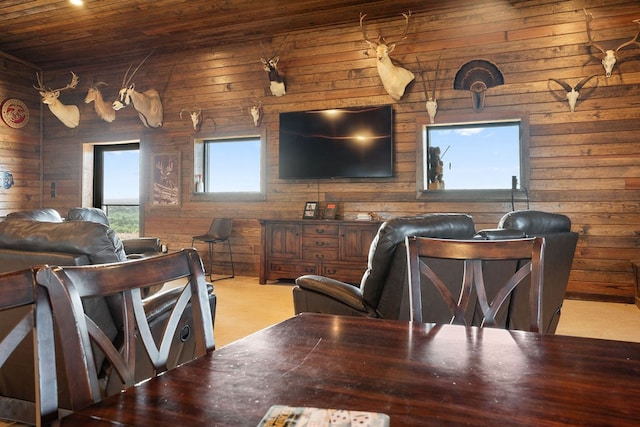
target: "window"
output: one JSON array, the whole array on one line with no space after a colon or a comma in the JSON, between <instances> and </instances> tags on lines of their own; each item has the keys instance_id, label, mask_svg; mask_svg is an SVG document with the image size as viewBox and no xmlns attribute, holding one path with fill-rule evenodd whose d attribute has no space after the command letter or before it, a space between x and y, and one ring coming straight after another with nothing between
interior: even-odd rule
<instances>
[{"instance_id":1,"label":"window","mask_svg":"<svg viewBox=\"0 0 640 427\"><path fill-rule=\"evenodd\" d=\"M140 228L139 197L140 168L139 163L139 143L134 143L121 144L94 145L93 186L93 206L100 208L105 212L113 229L118 233L121 238L129 238L138 237Z\"/></svg>"},{"instance_id":2,"label":"window","mask_svg":"<svg viewBox=\"0 0 640 427\"><path fill-rule=\"evenodd\" d=\"M194 169L195 173L193 190L195 197L201 197L224 200L232 199L237 200L264 200L265 196L264 145L264 139L262 135L251 135L204 139L195 141L195 160Z\"/></svg>"},{"instance_id":3,"label":"window","mask_svg":"<svg viewBox=\"0 0 640 427\"><path fill-rule=\"evenodd\" d=\"M429 199L474 200L491 200L526 199L529 174L528 127L526 119L499 120L488 122L474 122L447 124L423 124L419 127L421 131L417 164L417 176L418 198Z\"/></svg>"}]
</instances>

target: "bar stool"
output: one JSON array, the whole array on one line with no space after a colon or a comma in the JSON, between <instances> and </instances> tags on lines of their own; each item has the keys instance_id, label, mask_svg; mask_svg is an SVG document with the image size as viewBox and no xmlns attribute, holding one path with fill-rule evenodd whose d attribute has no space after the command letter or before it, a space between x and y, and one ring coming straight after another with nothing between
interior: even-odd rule
<instances>
[{"instance_id":1,"label":"bar stool","mask_svg":"<svg viewBox=\"0 0 640 427\"><path fill-rule=\"evenodd\" d=\"M228 218L219 218L213 220L207 233L203 235L193 236L192 241L192 247L195 241L199 241L208 243L209 261L209 277L211 282L235 277L234 266L230 242L229 238L232 230L232 219ZM212 275L213 273L213 246L217 243L225 243L226 241L232 271L230 276L222 277L214 280Z\"/></svg>"}]
</instances>

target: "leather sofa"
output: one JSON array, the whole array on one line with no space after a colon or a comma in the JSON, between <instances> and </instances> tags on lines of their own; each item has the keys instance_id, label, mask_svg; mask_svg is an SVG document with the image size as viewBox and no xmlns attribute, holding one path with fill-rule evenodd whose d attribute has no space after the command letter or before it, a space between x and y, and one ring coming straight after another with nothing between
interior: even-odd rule
<instances>
[{"instance_id":1,"label":"leather sofa","mask_svg":"<svg viewBox=\"0 0 640 427\"><path fill-rule=\"evenodd\" d=\"M143 256L161 256L159 241L155 238L132 242L133 253L128 256L123 243L113 229L99 220L101 216L99 212L84 208L74 208L66 221L53 209L42 209L35 211L10 213L0 224L0 271L10 271L43 264L54 265L84 265L125 261ZM32 345L29 339L12 356L0 373L0 394L33 401L34 393L33 387ZM118 340L119 328L122 324L120 299L114 297L89 299L84 301L88 315L104 330L110 331L110 337L114 342ZM145 294L145 307L154 335L160 334L171 308L177 302L178 288L161 289L161 285ZM190 332L194 330L190 309L181 320L182 325L171 344L177 349L172 353L176 359L169 364L180 364L192 359L194 350ZM58 372L62 382L59 386L61 406L68 402L63 367L58 366ZM136 379L140 381L150 377L150 367L141 362L136 368ZM0 331L21 314L17 312L0 315ZM211 285L209 296L209 302L212 313L212 320L215 320L216 298ZM119 390L107 387L112 393Z\"/></svg>"},{"instance_id":2,"label":"leather sofa","mask_svg":"<svg viewBox=\"0 0 640 427\"><path fill-rule=\"evenodd\" d=\"M316 275L299 276L293 289L294 310L296 314L303 312L316 312L332 314L405 320L409 319L408 283L406 253L404 238L410 236L461 239L498 239L540 236L545 237L546 245L543 310L544 333L554 333L559 319L578 236L570 230L571 220L563 215L538 211L514 211L503 216L495 229L476 231L472 217L464 214L431 214L391 219L381 225L371 245L368 260L368 266L358 287L329 278ZM529 302L525 300L526 288L522 294L515 293L507 309L500 317L501 326L511 329L528 329L528 311L517 308ZM450 315L432 304L428 288L423 295L423 307L427 308L424 317L424 322L448 323ZM506 262L489 266L492 278L514 271L515 264ZM450 266L443 267L449 276L461 276L462 270ZM479 318L472 312L473 324L478 324Z\"/></svg>"}]
</instances>

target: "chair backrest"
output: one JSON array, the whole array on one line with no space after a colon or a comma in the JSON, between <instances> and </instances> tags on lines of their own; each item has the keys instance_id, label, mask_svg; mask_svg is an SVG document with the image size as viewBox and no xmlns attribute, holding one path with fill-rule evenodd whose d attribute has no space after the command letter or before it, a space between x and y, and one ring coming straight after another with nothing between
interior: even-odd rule
<instances>
[{"instance_id":1,"label":"chair backrest","mask_svg":"<svg viewBox=\"0 0 640 427\"><path fill-rule=\"evenodd\" d=\"M231 234L232 230L232 226L233 220L229 218L217 218L213 220L207 233L208 236L213 237L219 239L227 239Z\"/></svg>"},{"instance_id":2,"label":"chair backrest","mask_svg":"<svg viewBox=\"0 0 640 427\"><path fill-rule=\"evenodd\" d=\"M208 291L201 259L194 249L183 249L182 251L155 257L109 264L74 267L48 267L37 272L36 280L48 289L62 343L64 361L70 389L72 410L77 410L102 399L105 393L99 380L103 366L96 366L97 352L101 352L108 361L107 366L121 379L122 389L135 385L136 349L136 343L144 348L143 356L148 358L154 369L152 377L171 368L168 364L172 340L177 331L180 320L190 301L193 314L196 358L214 349L212 313L208 301ZM141 290L149 286L174 281L186 282L167 319L161 336L152 336L143 304ZM82 298L114 296L120 296L123 322L122 345L117 347L83 310Z\"/></svg>"},{"instance_id":3,"label":"chair backrest","mask_svg":"<svg viewBox=\"0 0 640 427\"><path fill-rule=\"evenodd\" d=\"M519 285L530 282L529 299L530 320L529 331L542 332L542 295L544 264L544 251L545 241L542 237L504 240L455 240L414 237L407 237L406 242L409 273L409 296L411 308L411 321L423 323L423 309L422 286L434 286L452 315L449 323L471 325L471 314L477 306L481 311L482 321L479 326L495 326L498 313ZM504 282L492 283L493 278L485 277L486 263L516 260L519 264ZM443 260L463 263L461 283L453 283L447 278L443 279L451 269L440 264ZM528 276L531 281L524 281Z\"/></svg>"},{"instance_id":4,"label":"chair backrest","mask_svg":"<svg viewBox=\"0 0 640 427\"><path fill-rule=\"evenodd\" d=\"M565 215L549 212L530 210L521 210L507 213L500 220L498 225L499 229L517 230L523 231L527 237L545 237L545 269L544 273L543 318L545 328L542 332L549 333L555 333L561 314L561 310L565 297L579 235L571 230L571 219ZM512 318L513 322L523 325L527 323L525 318L518 319Z\"/></svg>"},{"instance_id":5,"label":"chair backrest","mask_svg":"<svg viewBox=\"0 0 640 427\"><path fill-rule=\"evenodd\" d=\"M370 247L368 258L368 265L360 284L365 302L376 310L381 317L397 319L401 308L403 297L406 293L407 275L405 253L403 246L407 236L426 236L430 237L459 239L472 238L475 233L475 227L472 217L466 214L444 213L435 213L415 216L394 218L386 221L381 225ZM401 246L400 254L396 249Z\"/></svg>"},{"instance_id":6,"label":"chair backrest","mask_svg":"<svg viewBox=\"0 0 640 427\"><path fill-rule=\"evenodd\" d=\"M0 396L0 418L39 425L55 420L58 416L58 397L56 375L55 350L52 314L45 288L35 285L33 269L28 269L8 273L0 274L0 311L14 310L12 317L16 322L0 325L0 370L18 347L28 337L33 337L34 360L33 358L35 385L35 403L12 397L10 391L5 395Z\"/></svg>"}]
</instances>

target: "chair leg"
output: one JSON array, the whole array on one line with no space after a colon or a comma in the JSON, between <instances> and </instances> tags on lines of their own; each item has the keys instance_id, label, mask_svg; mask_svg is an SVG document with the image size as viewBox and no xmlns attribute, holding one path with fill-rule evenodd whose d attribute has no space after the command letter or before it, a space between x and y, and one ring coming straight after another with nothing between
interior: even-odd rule
<instances>
[{"instance_id":1,"label":"chair leg","mask_svg":"<svg viewBox=\"0 0 640 427\"><path fill-rule=\"evenodd\" d=\"M215 281L213 279L213 248L214 242L208 242L209 258L210 269L209 270L209 277L211 282Z\"/></svg>"},{"instance_id":2,"label":"chair leg","mask_svg":"<svg viewBox=\"0 0 640 427\"><path fill-rule=\"evenodd\" d=\"M226 276L215 279L214 280L212 275L213 269L213 254L210 248L210 256L211 268L209 276L211 282L227 279L234 278L235 276L235 272L232 254L231 245L229 240L227 239L226 241L228 249L229 257L232 270L232 272L230 276Z\"/></svg>"}]
</instances>

